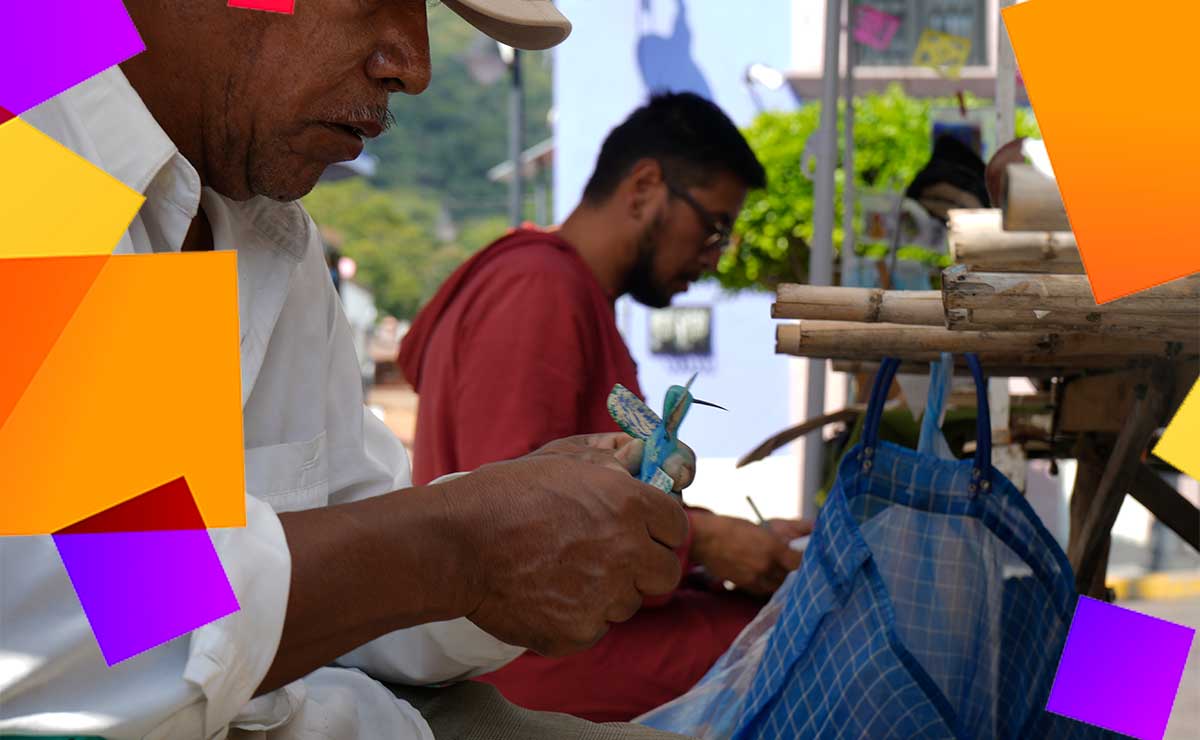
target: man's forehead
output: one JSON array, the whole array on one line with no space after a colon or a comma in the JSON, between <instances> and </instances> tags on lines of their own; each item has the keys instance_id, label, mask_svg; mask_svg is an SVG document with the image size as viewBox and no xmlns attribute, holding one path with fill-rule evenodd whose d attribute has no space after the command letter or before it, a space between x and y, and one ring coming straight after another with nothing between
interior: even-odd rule
<instances>
[{"instance_id":1,"label":"man's forehead","mask_svg":"<svg viewBox=\"0 0 1200 740\"><path fill-rule=\"evenodd\" d=\"M713 215L733 220L743 204L749 189L747 185L732 173L721 171L709 179L709 181L692 189L694 196L713 211Z\"/></svg>"}]
</instances>

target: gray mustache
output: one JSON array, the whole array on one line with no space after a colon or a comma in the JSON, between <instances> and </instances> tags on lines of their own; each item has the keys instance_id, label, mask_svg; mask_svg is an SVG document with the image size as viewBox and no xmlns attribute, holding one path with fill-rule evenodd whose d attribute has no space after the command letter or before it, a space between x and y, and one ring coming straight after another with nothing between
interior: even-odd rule
<instances>
[{"instance_id":1,"label":"gray mustache","mask_svg":"<svg viewBox=\"0 0 1200 740\"><path fill-rule=\"evenodd\" d=\"M371 121L378 123L384 132L389 130L396 124L396 118L387 105L360 105L341 109L332 118L339 120Z\"/></svg>"}]
</instances>

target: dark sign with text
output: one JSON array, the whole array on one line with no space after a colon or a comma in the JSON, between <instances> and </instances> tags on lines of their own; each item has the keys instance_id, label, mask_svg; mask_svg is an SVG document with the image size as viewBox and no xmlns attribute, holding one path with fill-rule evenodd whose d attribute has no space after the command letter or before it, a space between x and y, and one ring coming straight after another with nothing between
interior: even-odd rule
<instances>
[{"instance_id":1,"label":"dark sign with text","mask_svg":"<svg viewBox=\"0 0 1200 740\"><path fill-rule=\"evenodd\" d=\"M653 354L679 357L688 356L709 357L712 353L712 307L691 306L689 307L672 307L650 312L650 349Z\"/></svg>"}]
</instances>

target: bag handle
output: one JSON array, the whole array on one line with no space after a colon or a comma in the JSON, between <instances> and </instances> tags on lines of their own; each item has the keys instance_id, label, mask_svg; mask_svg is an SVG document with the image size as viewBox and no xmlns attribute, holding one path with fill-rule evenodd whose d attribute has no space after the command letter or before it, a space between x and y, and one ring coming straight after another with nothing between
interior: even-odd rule
<instances>
[{"instance_id":1,"label":"bag handle","mask_svg":"<svg viewBox=\"0 0 1200 740\"><path fill-rule=\"evenodd\" d=\"M917 448L918 452L946 459L954 459L942 435L941 422L945 409L945 404L952 386L953 372L953 354L943 353L939 360L930 363L930 381L926 404L921 421L919 441Z\"/></svg>"},{"instance_id":2,"label":"bag handle","mask_svg":"<svg viewBox=\"0 0 1200 740\"><path fill-rule=\"evenodd\" d=\"M967 352L966 359L975 383L977 399L977 439L972 478L979 481L980 488L987 490L991 485L991 428L987 392L987 384L977 354ZM897 358L885 358L875 378L863 427L862 441L865 470L871 468L875 448L879 445L879 432L885 403L900 362Z\"/></svg>"}]
</instances>

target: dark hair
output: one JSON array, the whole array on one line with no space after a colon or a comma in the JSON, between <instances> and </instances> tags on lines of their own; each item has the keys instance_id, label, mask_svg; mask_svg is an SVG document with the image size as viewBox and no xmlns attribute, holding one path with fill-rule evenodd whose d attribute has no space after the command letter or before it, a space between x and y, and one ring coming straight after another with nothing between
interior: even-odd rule
<instances>
[{"instance_id":1,"label":"dark hair","mask_svg":"<svg viewBox=\"0 0 1200 740\"><path fill-rule=\"evenodd\" d=\"M906 197L918 200L925 189L944 182L975 196L985 209L990 205L985 176L986 167L983 161L976 152L956 137L944 134L936 140L930 159L910 184L904 193Z\"/></svg>"},{"instance_id":2,"label":"dark hair","mask_svg":"<svg viewBox=\"0 0 1200 740\"><path fill-rule=\"evenodd\" d=\"M585 201L598 202L609 198L638 161L648 158L657 159L669 174L682 186L705 185L720 171L732 174L751 189L765 188L766 173L744 137L724 112L712 102L692 93L665 93L655 95L609 134L602 147L595 170L584 191Z\"/></svg>"}]
</instances>

